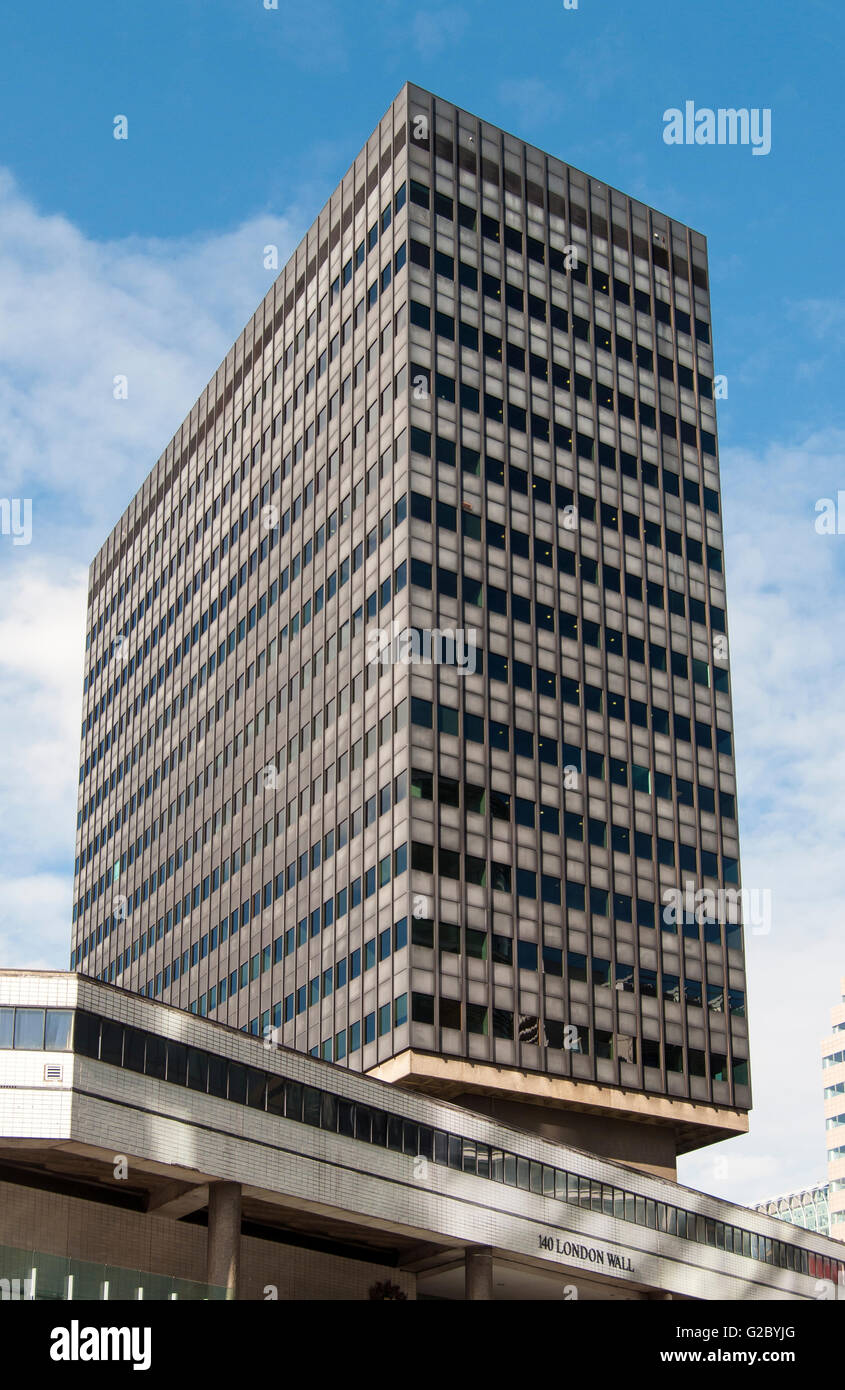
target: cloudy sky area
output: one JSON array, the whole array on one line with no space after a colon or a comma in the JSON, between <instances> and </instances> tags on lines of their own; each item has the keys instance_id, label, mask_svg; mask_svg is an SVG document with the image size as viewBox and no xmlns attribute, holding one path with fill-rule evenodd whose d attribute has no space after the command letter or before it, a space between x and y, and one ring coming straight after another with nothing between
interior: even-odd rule
<instances>
[{"instance_id":1,"label":"cloudy sky area","mask_svg":"<svg viewBox=\"0 0 845 1390\"><path fill-rule=\"evenodd\" d=\"M705 232L709 238L717 371L727 374L729 393L719 416L744 883L773 892L773 930L748 942L754 1094L751 1135L682 1161L682 1181L749 1202L825 1176L819 1047L844 971L845 537L816 534L814 503L845 488L845 425L842 391L845 295L840 275L842 214L836 57L844 21L834 0L809 0L773 19L767 3L688 5L671 14L651 0L581 0L577 12L543 2L526 15L509 5L471 1L417 12L384 0L354 12L324 0L267 11L259 0L224 0L214 7L154 0L135 14L97 4L0 18L0 47L10 58L0 117L0 496L33 498L33 543L20 547L0 535L0 884L0 966L65 967L68 960L87 569L90 560L270 284L261 256L269 242L286 258L405 79L413 79ZM764 159L745 149L669 148L661 140L663 110L691 99L700 105L771 107L773 149ZM129 117L129 141L112 141L112 119L119 112ZM128 377L129 399L115 402L111 383L118 372Z\"/></svg>"}]
</instances>

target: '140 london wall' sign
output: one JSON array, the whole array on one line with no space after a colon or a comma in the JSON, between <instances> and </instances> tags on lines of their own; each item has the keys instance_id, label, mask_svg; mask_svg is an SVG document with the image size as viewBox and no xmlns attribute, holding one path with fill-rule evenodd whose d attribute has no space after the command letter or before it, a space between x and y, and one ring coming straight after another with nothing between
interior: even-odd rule
<instances>
[{"instance_id":1,"label":"'140 london wall' sign","mask_svg":"<svg viewBox=\"0 0 845 1390\"><path fill-rule=\"evenodd\" d=\"M626 1256L553 1236L541 1234L538 1238L540 1250L566 1257L576 1258L597 1266L605 1266L610 1269L628 1273L633 1273L633 1262Z\"/></svg>"}]
</instances>

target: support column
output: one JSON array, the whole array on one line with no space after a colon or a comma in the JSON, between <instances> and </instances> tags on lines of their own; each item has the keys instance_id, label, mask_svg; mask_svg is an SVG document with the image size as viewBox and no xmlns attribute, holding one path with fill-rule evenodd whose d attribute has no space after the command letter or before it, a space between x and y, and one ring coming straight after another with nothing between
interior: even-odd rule
<instances>
[{"instance_id":1,"label":"support column","mask_svg":"<svg viewBox=\"0 0 845 1390\"><path fill-rule=\"evenodd\" d=\"M468 1247L465 1252L465 1300L493 1300L493 1259L491 1247Z\"/></svg>"},{"instance_id":2,"label":"support column","mask_svg":"<svg viewBox=\"0 0 845 1390\"><path fill-rule=\"evenodd\" d=\"M228 1299L237 1299L239 1292L242 1190L240 1183L219 1181L209 1184L207 1257L207 1283L225 1287Z\"/></svg>"}]
</instances>

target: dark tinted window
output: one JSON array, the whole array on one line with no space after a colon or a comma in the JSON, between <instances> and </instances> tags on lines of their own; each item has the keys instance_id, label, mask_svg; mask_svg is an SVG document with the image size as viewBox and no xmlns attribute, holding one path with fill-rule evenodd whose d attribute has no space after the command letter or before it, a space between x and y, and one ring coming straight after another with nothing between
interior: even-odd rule
<instances>
[{"instance_id":1,"label":"dark tinted window","mask_svg":"<svg viewBox=\"0 0 845 1390\"><path fill-rule=\"evenodd\" d=\"M355 1108L355 1123L356 1137L365 1142L371 1142L372 1132L372 1113L365 1107L358 1104Z\"/></svg>"},{"instance_id":2,"label":"dark tinted window","mask_svg":"<svg viewBox=\"0 0 845 1390\"><path fill-rule=\"evenodd\" d=\"M127 1028L126 1033L124 1051L124 1066L137 1072L144 1072L145 1045L146 1035L139 1030L132 1028Z\"/></svg>"},{"instance_id":3,"label":"dark tinted window","mask_svg":"<svg viewBox=\"0 0 845 1390\"><path fill-rule=\"evenodd\" d=\"M267 1112L280 1116L285 1115L285 1085L284 1078L272 1075L268 1077L267 1090Z\"/></svg>"},{"instance_id":4,"label":"dark tinted window","mask_svg":"<svg viewBox=\"0 0 845 1390\"><path fill-rule=\"evenodd\" d=\"M184 1086L187 1078L187 1048L183 1044L173 1041L168 1041L166 1045L167 1055L167 1067L166 1078L168 1082Z\"/></svg>"},{"instance_id":5,"label":"dark tinted window","mask_svg":"<svg viewBox=\"0 0 845 1390\"><path fill-rule=\"evenodd\" d=\"M305 1123L316 1126L320 1126L320 1092L316 1088L310 1087L304 1087L304 1096L303 1119Z\"/></svg>"},{"instance_id":6,"label":"dark tinted window","mask_svg":"<svg viewBox=\"0 0 845 1390\"><path fill-rule=\"evenodd\" d=\"M103 1020L101 1030L100 1060L118 1066L122 1064L123 1035L123 1026L110 1020Z\"/></svg>"},{"instance_id":7,"label":"dark tinted window","mask_svg":"<svg viewBox=\"0 0 845 1390\"><path fill-rule=\"evenodd\" d=\"M228 1097L231 1101L241 1104L246 1104L247 1088L247 1068L234 1063L229 1063L228 1070Z\"/></svg>"},{"instance_id":8,"label":"dark tinted window","mask_svg":"<svg viewBox=\"0 0 845 1390\"><path fill-rule=\"evenodd\" d=\"M92 1015L83 1011L77 1011L74 1024L74 1050L81 1055L96 1058L99 1054L99 1043L100 1021Z\"/></svg>"},{"instance_id":9,"label":"dark tinted window","mask_svg":"<svg viewBox=\"0 0 845 1390\"><path fill-rule=\"evenodd\" d=\"M303 1089L300 1083L288 1081L285 1087L286 1104L285 1113L288 1118L301 1121L302 1115L303 1098L302 1093Z\"/></svg>"},{"instance_id":10,"label":"dark tinted window","mask_svg":"<svg viewBox=\"0 0 845 1390\"><path fill-rule=\"evenodd\" d=\"M187 1083L189 1088L203 1092L207 1091L208 1071L208 1056L204 1051L194 1048L188 1048L188 1068Z\"/></svg>"},{"instance_id":11,"label":"dark tinted window","mask_svg":"<svg viewBox=\"0 0 845 1390\"><path fill-rule=\"evenodd\" d=\"M145 1071L147 1075L164 1080L166 1075L166 1045L165 1040L154 1035L148 1035L146 1041Z\"/></svg>"},{"instance_id":12,"label":"dark tinted window","mask_svg":"<svg viewBox=\"0 0 845 1390\"><path fill-rule=\"evenodd\" d=\"M227 1063L224 1058L212 1055L208 1059L208 1090L210 1094L222 1098L227 1098Z\"/></svg>"},{"instance_id":13,"label":"dark tinted window","mask_svg":"<svg viewBox=\"0 0 845 1390\"><path fill-rule=\"evenodd\" d=\"M250 1107L265 1110L266 1077L264 1073L249 1067L247 1078L247 1103Z\"/></svg>"}]
</instances>

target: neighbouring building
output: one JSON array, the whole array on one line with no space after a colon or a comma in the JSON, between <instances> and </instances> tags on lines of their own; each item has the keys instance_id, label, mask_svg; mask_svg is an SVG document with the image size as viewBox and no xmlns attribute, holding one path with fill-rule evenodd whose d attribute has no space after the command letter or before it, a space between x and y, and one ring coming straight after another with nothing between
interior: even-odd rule
<instances>
[{"instance_id":1,"label":"neighbouring building","mask_svg":"<svg viewBox=\"0 0 845 1390\"><path fill-rule=\"evenodd\" d=\"M830 1217L828 1203L829 1188L827 1183L820 1183L777 1196L755 1205L755 1210L764 1212L776 1218L825 1235L830 1235Z\"/></svg>"},{"instance_id":2,"label":"neighbouring building","mask_svg":"<svg viewBox=\"0 0 845 1390\"><path fill-rule=\"evenodd\" d=\"M835 1239L845 1240L845 1034L845 1033L845 978L841 982L841 1000L831 1011L831 1033L822 1043L822 1063L824 1083L824 1110L827 1141L828 1181L828 1199L830 1219L830 1233Z\"/></svg>"}]
</instances>

